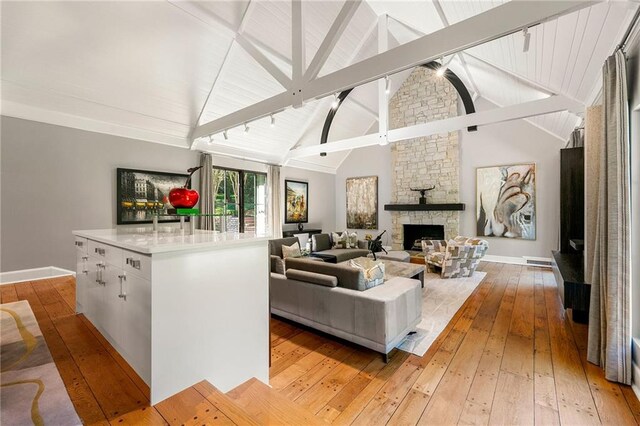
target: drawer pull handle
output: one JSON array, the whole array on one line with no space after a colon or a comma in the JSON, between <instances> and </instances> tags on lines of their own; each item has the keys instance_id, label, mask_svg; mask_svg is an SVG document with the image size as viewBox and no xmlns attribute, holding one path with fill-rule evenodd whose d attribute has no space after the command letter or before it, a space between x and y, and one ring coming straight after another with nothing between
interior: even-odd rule
<instances>
[{"instance_id":1,"label":"drawer pull handle","mask_svg":"<svg viewBox=\"0 0 640 426\"><path fill-rule=\"evenodd\" d=\"M129 257L127 258L126 259L126 264L127 264L136 269L140 269L141 267L141 261L139 260L134 260L133 258Z\"/></svg>"},{"instance_id":2,"label":"drawer pull handle","mask_svg":"<svg viewBox=\"0 0 640 426\"><path fill-rule=\"evenodd\" d=\"M122 275L118 275L118 276L120 280L120 292L118 296L120 298L126 301L126 297L127 297L126 293L124 293L123 286L123 282L126 281L126 275L124 274L120 274Z\"/></svg>"},{"instance_id":3,"label":"drawer pull handle","mask_svg":"<svg viewBox=\"0 0 640 426\"><path fill-rule=\"evenodd\" d=\"M94 252L100 255L104 256L106 252L104 248L95 248Z\"/></svg>"},{"instance_id":4,"label":"drawer pull handle","mask_svg":"<svg viewBox=\"0 0 640 426\"><path fill-rule=\"evenodd\" d=\"M75 245L79 247L82 247L83 246L83 242L79 241L75 241Z\"/></svg>"}]
</instances>

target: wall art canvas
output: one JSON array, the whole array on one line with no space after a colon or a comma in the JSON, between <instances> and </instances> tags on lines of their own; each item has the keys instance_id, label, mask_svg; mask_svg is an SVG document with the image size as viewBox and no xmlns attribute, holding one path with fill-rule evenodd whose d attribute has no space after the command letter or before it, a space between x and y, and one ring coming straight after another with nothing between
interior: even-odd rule
<instances>
[{"instance_id":1,"label":"wall art canvas","mask_svg":"<svg viewBox=\"0 0 640 426\"><path fill-rule=\"evenodd\" d=\"M476 204L477 232L478 236L532 240L536 240L536 193L535 189L536 167L534 163L477 168L477 187Z\"/></svg>"},{"instance_id":2,"label":"wall art canvas","mask_svg":"<svg viewBox=\"0 0 640 426\"><path fill-rule=\"evenodd\" d=\"M168 209L173 209L168 199L170 189L184 186L189 175L163 172L117 168L117 224L135 224L152 223L153 215L160 214L166 214ZM174 222L179 221L179 216L159 216L159 222Z\"/></svg>"},{"instance_id":3,"label":"wall art canvas","mask_svg":"<svg viewBox=\"0 0 640 426\"><path fill-rule=\"evenodd\" d=\"M378 229L378 176L369 176L367 177L346 178L346 203L347 225L347 229Z\"/></svg>"},{"instance_id":4,"label":"wall art canvas","mask_svg":"<svg viewBox=\"0 0 640 426\"><path fill-rule=\"evenodd\" d=\"M304 182L289 180L285 180L285 224L296 223L308 223L308 183Z\"/></svg>"}]
</instances>

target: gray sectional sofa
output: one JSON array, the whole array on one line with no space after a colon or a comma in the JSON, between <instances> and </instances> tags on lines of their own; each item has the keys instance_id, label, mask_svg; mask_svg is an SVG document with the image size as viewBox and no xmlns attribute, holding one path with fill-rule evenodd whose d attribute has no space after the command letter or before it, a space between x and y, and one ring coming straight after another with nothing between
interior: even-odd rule
<instances>
[{"instance_id":1,"label":"gray sectional sofa","mask_svg":"<svg viewBox=\"0 0 640 426\"><path fill-rule=\"evenodd\" d=\"M366 257L369 253L367 241L358 240L358 248L333 248L333 242L330 234L316 234L311 236L312 242L311 256L322 258L325 262L338 263L348 260L360 257Z\"/></svg>"},{"instance_id":2,"label":"gray sectional sofa","mask_svg":"<svg viewBox=\"0 0 640 426\"><path fill-rule=\"evenodd\" d=\"M303 258L289 258L284 261L284 274L272 270L270 280L271 313L366 347L381 353L387 361L390 351L402 341L407 334L414 330L421 319L422 311L422 289L419 281L414 279L394 277L375 287L365 290L365 281L361 271L346 264L334 264ZM273 251L277 246L277 242L271 245L273 258Z\"/></svg>"}]
</instances>

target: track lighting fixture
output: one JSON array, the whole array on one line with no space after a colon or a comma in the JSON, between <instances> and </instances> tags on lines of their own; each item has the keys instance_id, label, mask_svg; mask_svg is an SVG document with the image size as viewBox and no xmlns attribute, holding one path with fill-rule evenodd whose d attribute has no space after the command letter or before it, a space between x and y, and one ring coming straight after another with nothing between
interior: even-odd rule
<instances>
[{"instance_id":1,"label":"track lighting fixture","mask_svg":"<svg viewBox=\"0 0 640 426\"><path fill-rule=\"evenodd\" d=\"M214 141L213 137L214 136L210 135L208 137L208 145L212 145Z\"/></svg>"},{"instance_id":2,"label":"track lighting fixture","mask_svg":"<svg viewBox=\"0 0 640 426\"><path fill-rule=\"evenodd\" d=\"M531 35L528 31L528 28L526 27L524 28L523 29L523 35L524 39L523 42L523 53L527 53L529 51Z\"/></svg>"},{"instance_id":3,"label":"track lighting fixture","mask_svg":"<svg viewBox=\"0 0 640 426\"><path fill-rule=\"evenodd\" d=\"M335 93L334 95L334 99L331 106L333 109L337 109L339 105L339 100L338 93Z\"/></svg>"},{"instance_id":4,"label":"track lighting fixture","mask_svg":"<svg viewBox=\"0 0 640 426\"><path fill-rule=\"evenodd\" d=\"M270 127L275 127L275 116L272 114L270 114Z\"/></svg>"},{"instance_id":5,"label":"track lighting fixture","mask_svg":"<svg viewBox=\"0 0 640 426\"><path fill-rule=\"evenodd\" d=\"M388 95L390 92L390 80L388 76L385 76L385 93Z\"/></svg>"},{"instance_id":6,"label":"track lighting fixture","mask_svg":"<svg viewBox=\"0 0 640 426\"><path fill-rule=\"evenodd\" d=\"M244 133L248 133L250 128L249 127L247 123L244 123Z\"/></svg>"},{"instance_id":7,"label":"track lighting fixture","mask_svg":"<svg viewBox=\"0 0 640 426\"><path fill-rule=\"evenodd\" d=\"M224 130L223 133L224 139L227 140L228 140L228 135L227 130Z\"/></svg>"},{"instance_id":8,"label":"track lighting fixture","mask_svg":"<svg viewBox=\"0 0 640 426\"><path fill-rule=\"evenodd\" d=\"M441 57L440 60L440 66L436 71L436 75L439 77L443 77L448 67L448 62L446 63L445 64L444 57Z\"/></svg>"}]
</instances>

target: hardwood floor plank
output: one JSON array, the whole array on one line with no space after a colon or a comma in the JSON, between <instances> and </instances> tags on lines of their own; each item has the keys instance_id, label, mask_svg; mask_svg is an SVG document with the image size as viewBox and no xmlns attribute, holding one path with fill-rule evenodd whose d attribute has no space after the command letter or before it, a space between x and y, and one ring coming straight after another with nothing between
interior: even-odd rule
<instances>
[{"instance_id":1,"label":"hardwood floor plank","mask_svg":"<svg viewBox=\"0 0 640 426\"><path fill-rule=\"evenodd\" d=\"M298 360L294 364L290 365L283 370L271 377L270 384L274 389L280 390L285 388L310 370L339 349L340 345L336 342L327 342Z\"/></svg>"},{"instance_id":2,"label":"hardwood floor plank","mask_svg":"<svg viewBox=\"0 0 640 426\"><path fill-rule=\"evenodd\" d=\"M202 395L192 387L190 387L155 405L155 408L170 425L201 425L205 424L226 425L233 425L234 423L226 416L221 412Z\"/></svg>"},{"instance_id":3,"label":"hardwood floor plank","mask_svg":"<svg viewBox=\"0 0 640 426\"><path fill-rule=\"evenodd\" d=\"M579 353L567 322L566 313L561 304L554 279L549 271L543 274L545 300L549 325L549 332L551 344L551 349L558 404L558 408L561 424L600 424L599 416L581 362Z\"/></svg>"},{"instance_id":4,"label":"hardwood floor plank","mask_svg":"<svg viewBox=\"0 0 640 426\"><path fill-rule=\"evenodd\" d=\"M0 293L1 303L10 303L19 301L14 284L5 284L0 286Z\"/></svg>"},{"instance_id":5,"label":"hardwood floor plank","mask_svg":"<svg viewBox=\"0 0 640 426\"><path fill-rule=\"evenodd\" d=\"M490 416L489 424L504 425L534 425L534 416L533 403L534 399L533 390L533 380L520 375L504 371L500 371L498 378L495 394Z\"/></svg>"},{"instance_id":6,"label":"hardwood floor plank","mask_svg":"<svg viewBox=\"0 0 640 426\"><path fill-rule=\"evenodd\" d=\"M259 424L252 418L240 407L233 402L229 397L225 395L208 382L203 380L192 387L203 396L220 411L236 424L241 425L256 426Z\"/></svg>"},{"instance_id":7,"label":"hardwood floor plank","mask_svg":"<svg viewBox=\"0 0 640 426\"><path fill-rule=\"evenodd\" d=\"M112 357L120 367L123 370L145 397L147 401L150 400L150 388L144 381L126 361L104 337L84 315L80 314L78 317L95 337L99 341L102 346Z\"/></svg>"},{"instance_id":8,"label":"hardwood floor plank","mask_svg":"<svg viewBox=\"0 0 640 426\"><path fill-rule=\"evenodd\" d=\"M108 423L112 426L129 426L127 425L135 426L140 425L144 426L167 425L169 424L154 407L144 407L125 414L114 419Z\"/></svg>"}]
</instances>

